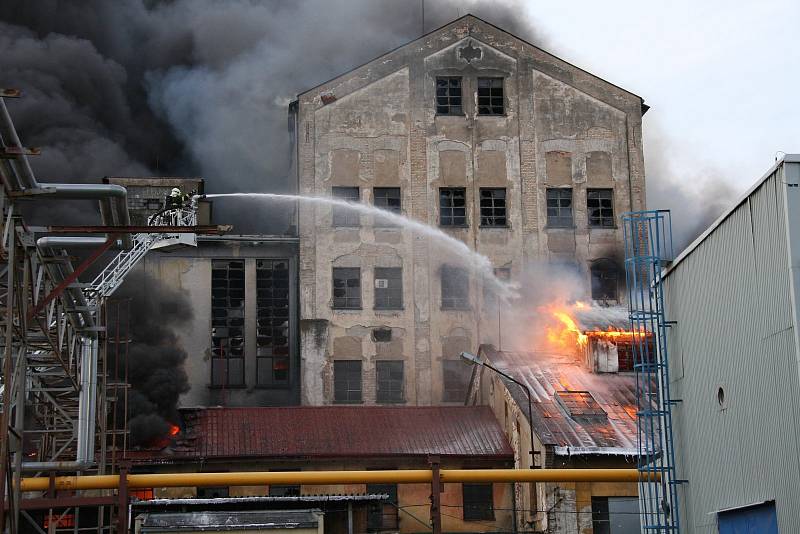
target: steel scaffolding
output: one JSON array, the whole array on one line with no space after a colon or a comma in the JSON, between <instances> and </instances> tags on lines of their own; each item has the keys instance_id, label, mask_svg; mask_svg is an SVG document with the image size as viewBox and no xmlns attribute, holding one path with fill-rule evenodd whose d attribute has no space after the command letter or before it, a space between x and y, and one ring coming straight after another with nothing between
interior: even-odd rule
<instances>
[{"instance_id":1,"label":"steel scaffolding","mask_svg":"<svg viewBox=\"0 0 800 534\"><path fill-rule=\"evenodd\" d=\"M19 532L23 520L29 529L41 532L42 528L25 510L49 508L49 531L56 532L66 525L71 533L80 530L77 506L106 503L111 495L72 499L70 506L55 506L50 491L21 498L20 483L22 473L112 474L120 471L119 459L126 443L125 434L126 417L117 417L116 403L125 402L127 389L117 353L112 370L107 359L108 340L116 351L128 346L127 329L120 330L119 319L110 331L105 330L107 299L151 248L195 245L195 233L220 234L230 227L196 226L196 203L179 210L172 210L145 227L130 226L125 187L109 184L70 184L38 183L27 158L39 154L39 150L23 147L7 109L5 99L20 97L19 91L0 88L0 222L0 355L2 359L0 431L0 532ZM103 226L33 227L26 224L21 215L20 204L43 199L98 201ZM98 532L114 526L101 507L90 523ZM66 250L83 249L88 253L80 264ZM80 283L90 267L99 272L91 283ZM59 517L69 513L71 520L62 522ZM115 247L123 250L108 255Z\"/></svg>"},{"instance_id":2,"label":"steel scaffolding","mask_svg":"<svg viewBox=\"0 0 800 534\"><path fill-rule=\"evenodd\" d=\"M679 515L677 491L680 482L675 475L675 454L673 444L672 407L675 402L670 395L669 364L666 334L669 324L665 316L662 278L662 269L673 256L670 212L664 210L623 213L626 275L631 330L642 334L633 338L637 391L638 467L644 477L639 484L640 515L644 531L679 532ZM652 474L660 477L659 482L652 482Z\"/></svg>"}]
</instances>

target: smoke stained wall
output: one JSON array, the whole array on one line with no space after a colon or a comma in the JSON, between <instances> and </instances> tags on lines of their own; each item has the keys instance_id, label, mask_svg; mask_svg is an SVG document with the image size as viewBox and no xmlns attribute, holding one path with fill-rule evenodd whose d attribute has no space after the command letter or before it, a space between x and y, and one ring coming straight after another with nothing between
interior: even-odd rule
<instances>
[{"instance_id":1,"label":"smoke stained wall","mask_svg":"<svg viewBox=\"0 0 800 534\"><path fill-rule=\"evenodd\" d=\"M192 317L192 310L189 301L183 293L142 272L133 272L114 296L114 301L120 301L120 307L109 305L108 325L112 332L109 336L111 358L117 353L113 344L116 338L113 327L117 322L116 312L119 308L120 339L124 339L127 326L130 340L127 363L130 384L128 413L129 419L130 441L133 446L148 446L168 434L171 425L179 422L177 407L179 396L189 390L188 378L184 369L184 363L188 356L181 346L175 332L188 324ZM121 343L119 349L120 360L118 369L125 370L125 346ZM130 300L130 316L126 303ZM116 368L112 360L111 369Z\"/></svg>"}]
</instances>

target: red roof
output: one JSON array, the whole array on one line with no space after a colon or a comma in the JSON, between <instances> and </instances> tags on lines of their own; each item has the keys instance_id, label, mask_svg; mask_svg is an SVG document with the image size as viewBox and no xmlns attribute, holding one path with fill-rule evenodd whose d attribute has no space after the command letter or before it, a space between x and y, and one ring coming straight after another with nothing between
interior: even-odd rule
<instances>
[{"instance_id":1,"label":"red roof","mask_svg":"<svg viewBox=\"0 0 800 534\"><path fill-rule=\"evenodd\" d=\"M253 458L426 456L430 454L505 459L513 459L513 451L489 407L462 406L408 407L324 406L320 407L298 407L202 408L181 410L185 424L172 449L172 458L220 458L243 457Z\"/></svg>"}]
</instances>

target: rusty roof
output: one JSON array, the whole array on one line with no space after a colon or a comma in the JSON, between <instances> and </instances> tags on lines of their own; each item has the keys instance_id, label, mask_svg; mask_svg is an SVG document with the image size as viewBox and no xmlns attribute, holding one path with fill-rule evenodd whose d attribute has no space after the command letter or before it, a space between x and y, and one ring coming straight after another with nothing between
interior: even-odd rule
<instances>
[{"instance_id":1,"label":"rusty roof","mask_svg":"<svg viewBox=\"0 0 800 534\"><path fill-rule=\"evenodd\" d=\"M489 407L461 406L401 407L361 406L324 406L319 407L292 407L194 408L181 410L184 425L169 453L172 459L250 458L347 457L398 457L437 455L509 460L514 453Z\"/></svg>"},{"instance_id":2,"label":"rusty roof","mask_svg":"<svg viewBox=\"0 0 800 534\"><path fill-rule=\"evenodd\" d=\"M491 345L482 345L479 352L480 357L528 386L532 395L532 427L543 443L554 447L556 455L595 454L637 455L636 399L636 384L634 374L592 373L575 356L549 353L498 351ZM507 388L527 418L527 397L520 387L504 379ZM570 414L573 404L576 410Z\"/></svg>"}]
</instances>

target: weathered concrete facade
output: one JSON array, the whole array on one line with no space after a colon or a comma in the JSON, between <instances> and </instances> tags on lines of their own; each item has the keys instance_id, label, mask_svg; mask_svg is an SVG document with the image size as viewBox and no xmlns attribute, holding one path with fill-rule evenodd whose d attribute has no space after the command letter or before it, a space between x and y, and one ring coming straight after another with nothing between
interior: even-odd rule
<instances>
[{"instance_id":1,"label":"weathered concrete facade","mask_svg":"<svg viewBox=\"0 0 800 534\"><path fill-rule=\"evenodd\" d=\"M330 195L334 187L358 187L358 201L373 204L376 187L400 188L401 213L434 226L440 225L440 187L464 188L467 224L441 228L510 273L511 278L520 278L529 263L543 261L576 263L589 285L591 262L619 258L622 247L621 223L590 228L587 205L587 189L613 190L613 215L644 208L644 176L641 134L642 99L559 59L473 16L465 16L438 30L302 94L292 111L295 121L298 185L301 194ZM331 209L300 205L300 286L303 404L334 403L334 360L361 360L363 385L360 403L376 403L376 362L387 360L403 361L403 402L426 405L457 400L445 394L445 362L457 360L459 352L495 340L496 321L479 280L469 280L468 305L455 309L441 309L441 268L453 260L435 240L398 227L381 227L362 215L358 225L334 227ZM392 310L374 310L375 268L402 268L402 305ZM332 288L333 268L360 268L360 305L354 309L335 309ZM438 77L458 77L463 102L460 114L437 114L437 81ZM505 189L504 225L481 225L480 197L482 188ZM547 190L571 187L571 224L548 225ZM478 78L502 79L502 114L479 114ZM391 329L391 341L375 341L374 328ZM617 301L623 292L619 277Z\"/></svg>"}]
</instances>

